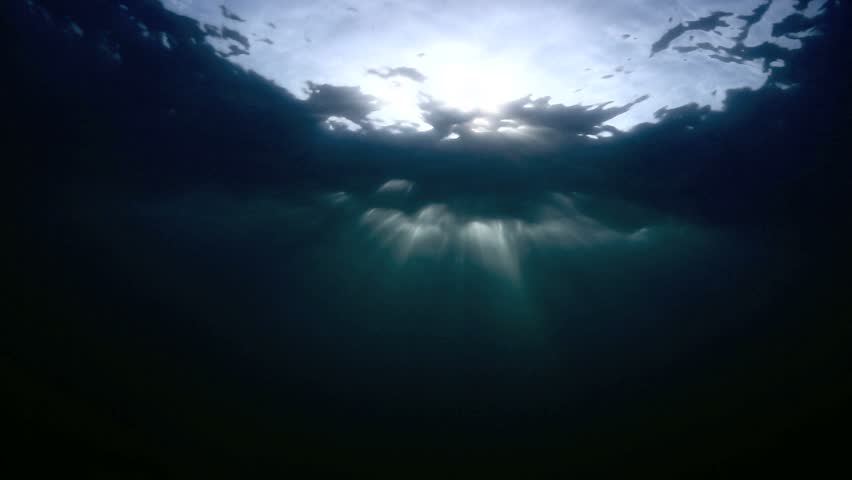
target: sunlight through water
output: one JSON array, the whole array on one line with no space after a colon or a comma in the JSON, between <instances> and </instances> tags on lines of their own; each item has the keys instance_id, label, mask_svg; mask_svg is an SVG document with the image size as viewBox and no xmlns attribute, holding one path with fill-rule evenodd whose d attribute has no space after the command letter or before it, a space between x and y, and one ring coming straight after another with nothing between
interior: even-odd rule
<instances>
[{"instance_id":1,"label":"sunlight through water","mask_svg":"<svg viewBox=\"0 0 852 480\"><path fill-rule=\"evenodd\" d=\"M427 132L435 129L435 107L462 116L466 113L497 115L505 105L522 98L545 99L548 105L585 106L607 104L611 107L631 106L600 120L599 125L625 131L642 122L658 122L661 112L692 103L721 111L728 89L759 89L769 82L773 70L784 69L783 61L762 44L785 51L801 48L805 39L819 34L819 28L806 27L788 32L777 27L791 17L815 18L822 13L825 0L801 3L794 0L686 0L675 2L569 2L550 0L518 2L478 0L453 4L435 1L311 1L228 0L224 7L215 2L164 0L166 7L199 20L210 44L231 61L275 81L301 100L315 94L306 84L356 88L362 97L352 96L333 116L338 131L374 130ZM498 133L524 139L511 125ZM347 107L359 102L370 107L354 110ZM475 132L493 131L477 125Z\"/></svg>"}]
</instances>

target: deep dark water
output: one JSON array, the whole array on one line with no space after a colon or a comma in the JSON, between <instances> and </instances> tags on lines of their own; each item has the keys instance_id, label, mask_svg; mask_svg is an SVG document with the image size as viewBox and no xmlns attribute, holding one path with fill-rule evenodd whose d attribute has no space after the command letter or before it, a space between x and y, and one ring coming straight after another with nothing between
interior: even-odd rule
<instances>
[{"instance_id":1,"label":"deep dark water","mask_svg":"<svg viewBox=\"0 0 852 480\"><path fill-rule=\"evenodd\" d=\"M419 138L370 139L332 136L318 128L313 110L257 76L236 70L204 46L188 47L190 36L203 41L194 25L148 1L124 1L150 28L171 33L184 47L165 53L125 31L115 2L40 2L52 21L14 0L3 5L7 118L7 277L1 364L14 457L32 474L47 470L148 478L215 473L248 476L289 473L299 466L319 471L373 470L408 476L437 472L528 474L540 471L698 473L817 471L847 465L850 387L850 198L849 5L839 1L803 54L789 53L787 73L799 89L731 92L725 113L688 107L606 142L527 152L472 144L446 150ZM408 251L405 235L427 207L442 203L450 214L428 210L436 238ZM375 192L387 180L403 178L415 183L411 195ZM74 18L88 33L78 40L63 30L63 18ZM103 38L120 45L120 64L103 47Z\"/></svg>"}]
</instances>

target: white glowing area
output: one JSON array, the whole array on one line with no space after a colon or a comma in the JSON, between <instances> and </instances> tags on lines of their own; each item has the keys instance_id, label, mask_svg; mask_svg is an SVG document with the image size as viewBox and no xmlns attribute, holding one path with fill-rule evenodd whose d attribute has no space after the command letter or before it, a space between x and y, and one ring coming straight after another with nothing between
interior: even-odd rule
<instances>
[{"instance_id":1,"label":"white glowing area","mask_svg":"<svg viewBox=\"0 0 852 480\"><path fill-rule=\"evenodd\" d=\"M728 89L763 88L773 69L785 67L760 58L718 53L733 46L754 47L765 43L786 50L802 47L802 39L820 33L815 30L774 35L773 27L791 16L818 17L827 0L815 0L800 10L794 0L683 0L676 2L621 0L594 2L479 0L449 3L436 0L287 0L224 0L230 15L224 16L219 2L164 0L165 7L198 20L203 28L213 28L206 40L231 61L272 80L300 99L307 99L306 82L356 88L375 99L378 107L364 118L351 118L341 111L338 116L363 127L385 129L390 132L428 131L434 128L423 109L424 99L460 112L477 112L496 117L502 104L531 95L531 99L549 97L552 105L627 105L645 95L648 99L605 121L603 125L626 131L639 123L659 121L656 112L693 103L721 111ZM476 130L524 137L514 125L478 125ZM724 17L711 26L701 25L716 12L724 12ZM338 119L337 130L358 130ZM755 22L747 21L761 8L763 12ZM233 46L244 52L230 56Z\"/></svg>"},{"instance_id":2,"label":"white glowing area","mask_svg":"<svg viewBox=\"0 0 852 480\"><path fill-rule=\"evenodd\" d=\"M531 82L526 77L527 67L519 62L487 57L485 53L472 48L451 47L435 48L436 56L433 60L424 62L423 70L432 72L426 81L429 95L441 102L464 112L479 110L490 113L496 113L501 105L530 93L524 90L524 85L530 86Z\"/></svg>"},{"instance_id":3,"label":"white glowing area","mask_svg":"<svg viewBox=\"0 0 852 480\"><path fill-rule=\"evenodd\" d=\"M532 83L525 73L530 70L527 66L516 61L488 57L488 52L466 44L445 44L426 48L431 54L420 56L413 62L417 72L429 72L421 79L414 79L399 75L388 75L387 79L373 73L393 72L388 67L383 70L367 70L357 83L364 94L374 97L378 100L380 107L368 116L373 125L391 128L395 125L406 125L422 132L432 129L423 115L422 104L425 98L462 112L481 112L493 115L499 113L500 106L529 94L523 87ZM476 125L480 132L489 131L482 125Z\"/></svg>"}]
</instances>

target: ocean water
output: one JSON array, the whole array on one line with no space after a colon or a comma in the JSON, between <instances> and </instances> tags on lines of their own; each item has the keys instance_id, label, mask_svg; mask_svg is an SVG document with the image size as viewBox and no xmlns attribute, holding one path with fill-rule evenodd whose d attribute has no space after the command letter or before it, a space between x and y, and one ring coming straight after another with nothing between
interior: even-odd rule
<instances>
[{"instance_id":1,"label":"ocean water","mask_svg":"<svg viewBox=\"0 0 852 480\"><path fill-rule=\"evenodd\" d=\"M314 11L304 34L286 32L302 5L242 1L221 6L202 2L10 0L2 6L7 88L5 258L8 267L1 354L9 429L22 468L34 475L52 470L101 477L270 476L297 471L390 473L396 476L656 473L675 476L843 468L849 399L850 283L849 5L845 2L767 2L767 7L718 4L720 15L686 3L668 13L636 1L637 12L581 10L617 40L631 24L639 46L611 45L591 32L564 40L547 23L518 35L517 56L548 42L590 40L566 59L596 59L596 70L626 51L643 53L635 72L589 81L587 99L545 89L490 108L509 86L452 89L470 79L441 65L481 59L484 83L504 73L490 59L503 27L551 15L554 3L541 2L468 21L485 46L470 58L454 30L424 30L456 19L434 2L417 3L416 22L394 3L368 37L341 16L372 13L373 2ZM364 84L337 58L383 32L404 43L362 54L390 63L401 49L416 55L422 39L446 41L419 58L445 54L417 71L363 64ZM513 77L521 88L564 88L566 68L558 59L524 54ZM415 112L393 83L426 87ZM302 93L288 85L296 81L315 81ZM483 102L467 109L451 102Z\"/></svg>"}]
</instances>

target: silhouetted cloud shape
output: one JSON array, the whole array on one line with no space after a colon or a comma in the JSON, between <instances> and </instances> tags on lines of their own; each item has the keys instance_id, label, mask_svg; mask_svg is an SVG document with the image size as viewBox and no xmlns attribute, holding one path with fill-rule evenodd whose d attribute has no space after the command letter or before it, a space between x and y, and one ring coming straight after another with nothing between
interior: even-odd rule
<instances>
[{"instance_id":1,"label":"silhouetted cloud shape","mask_svg":"<svg viewBox=\"0 0 852 480\"><path fill-rule=\"evenodd\" d=\"M707 57L726 63L744 63L749 60L762 59L764 64L764 71L768 70L769 66L773 61L789 59L792 51L774 42L764 42L755 46L747 46L745 42L753 26L762 21L773 2L769 1L754 9L752 14L736 17L745 22L738 35L731 39L736 43L730 47L703 42L688 46L673 47L680 53L687 53L703 50L711 52ZM678 26L670 30L654 44L652 55L669 47L672 42L690 30L699 30L708 31L727 25L722 19L731 15L724 12L715 12L710 16ZM807 17L801 13L785 17L781 22L772 25L771 36L775 38L787 36L791 38L804 34L819 26L824 16Z\"/></svg>"},{"instance_id":2,"label":"silhouetted cloud shape","mask_svg":"<svg viewBox=\"0 0 852 480\"><path fill-rule=\"evenodd\" d=\"M414 68L408 67L398 67L394 68L386 68L381 71L374 69L369 69L366 73L386 79L396 77L402 77L407 78L413 81L421 83L427 79L427 77Z\"/></svg>"},{"instance_id":3,"label":"silhouetted cloud shape","mask_svg":"<svg viewBox=\"0 0 852 480\"><path fill-rule=\"evenodd\" d=\"M651 56L669 47L672 41L684 34L686 32L692 30L711 31L719 27L724 27L729 25L722 19L732 15L731 13L721 12L715 12L708 16L694 21L680 24L664 33L664 35L652 45Z\"/></svg>"},{"instance_id":4,"label":"silhouetted cloud shape","mask_svg":"<svg viewBox=\"0 0 852 480\"><path fill-rule=\"evenodd\" d=\"M248 55L251 53L247 50L243 49L236 45L228 45L229 52L223 54L224 57L230 57L242 55Z\"/></svg>"},{"instance_id":5,"label":"silhouetted cloud shape","mask_svg":"<svg viewBox=\"0 0 852 480\"><path fill-rule=\"evenodd\" d=\"M815 18L809 18L800 14L796 14L785 18L780 22L773 25L772 30L772 35L776 37L791 34L801 33L819 25L819 20Z\"/></svg>"},{"instance_id":6,"label":"silhouetted cloud shape","mask_svg":"<svg viewBox=\"0 0 852 480\"><path fill-rule=\"evenodd\" d=\"M218 28L212 25L207 24L203 26L203 30L205 34L219 38L222 38L222 34Z\"/></svg>"},{"instance_id":7,"label":"silhouetted cloud shape","mask_svg":"<svg viewBox=\"0 0 852 480\"><path fill-rule=\"evenodd\" d=\"M219 5L223 16L227 19L239 22L245 22L245 20L230 10L224 5Z\"/></svg>"},{"instance_id":8,"label":"silhouetted cloud shape","mask_svg":"<svg viewBox=\"0 0 852 480\"><path fill-rule=\"evenodd\" d=\"M607 108L608 103L589 107L579 105L567 106L558 104L554 105L550 104L550 97L543 97L534 100L529 96L507 104L501 110L501 117L511 119L525 125L548 128L566 134L592 134L600 130L603 123L626 112L635 105L650 98L645 95L624 106Z\"/></svg>"},{"instance_id":9,"label":"silhouetted cloud shape","mask_svg":"<svg viewBox=\"0 0 852 480\"><path fill-rule=\"evenodd\" d=\"M239 44L243 48L238 50L244 50L247 54L250 49L250 43L248 38L239 32L224 26L220 29L213 25L205 24L203 30L205 34L214 37L224 39L231 40ZM235 49L231 48L232 52Z\"/></svg>"},{"instance_id":10,"label":"silhouetted cloud shape","mask_svg":"<svg viewBox=\"0 0 852 480\"><path fill-rule=\"evenodd\" d=\"M232 40L238 43L243 46L246 50L250 49L250 43L247 37L243 35L239 32L226 27L221 28L221 35L223 38Z\"/></svg>"},{"instance_id":11,"label":"silhouetted cloud shape","mask_svg":"<svg viewBox=\"0 0 852 480\"><path fill-rule=\"evenodd\" d=\"M505 129L512 132L525 131L527 140L536 141L544 140L540 135L546 132L557 133L562 137L584 134L594 134L615 129L602 126L606 121L626 112L635 105L649 98L645 95L624 106L607 108L608 103L591 106L550 104L550 97L533 98L529 96L501 105L497 112L477 110L464 111L451 107L426 96L420 104L424 120L435 129L425 134L443 138L452 133L467 134L474 132L498 134Z\"/></svg>"},{"instance_id":12,"label":"silhouetted cloud shape","mask_svg":"<svg viewBox=\"0 0 852 480\"><path fill-rule=\"evenodd\" d=\"M813 0L797 0L796 4L794 6L795 9L800 10L805 10Z\"/></svg>"},{"instance_id":13,"label":"silhouetted cloud shape","mask_svg":"<svg viewBox=\"0 0 852 480\"><path fill-rule=\"evenodd\" d=\"M318 115L326 117L331 116L343 117L364 127L366 123L366 118L370 113L378 108L377 101L374 97L363 94L359 87L342 87L309 82L306 88L309 97L305 102L308 109Z\"/></svg>"},{"instance_id":14,"label":"silhouetted cloud shape","mask_svg":"<svg viewBox=\"0 0 852 480\"><path fill-rule=\"evenodd\" d=\"M423 117L426 122L431 125L438 136L444 137L450 133L455 125L463 124L473 120L477 116L477 112L462 112L461 110L450 107L428 96L424 96L422 101L419 106L424 112Z\"/></svg>"},{"instance_id":15,"label":"silhouetted cloud shape","mask_svg":"<svg viewBox=\"0 0 852 480\"><path fill-rule=\"evenodd\" d=\"M772 0L767 0L765 3L759 6L753 11L751 15L740 16L739 18L746 22L739 35L734 39L738 42L741 42L747 38L751 27L761 20L769 9L772 3Z\"/></svg>"}]
</instances>

